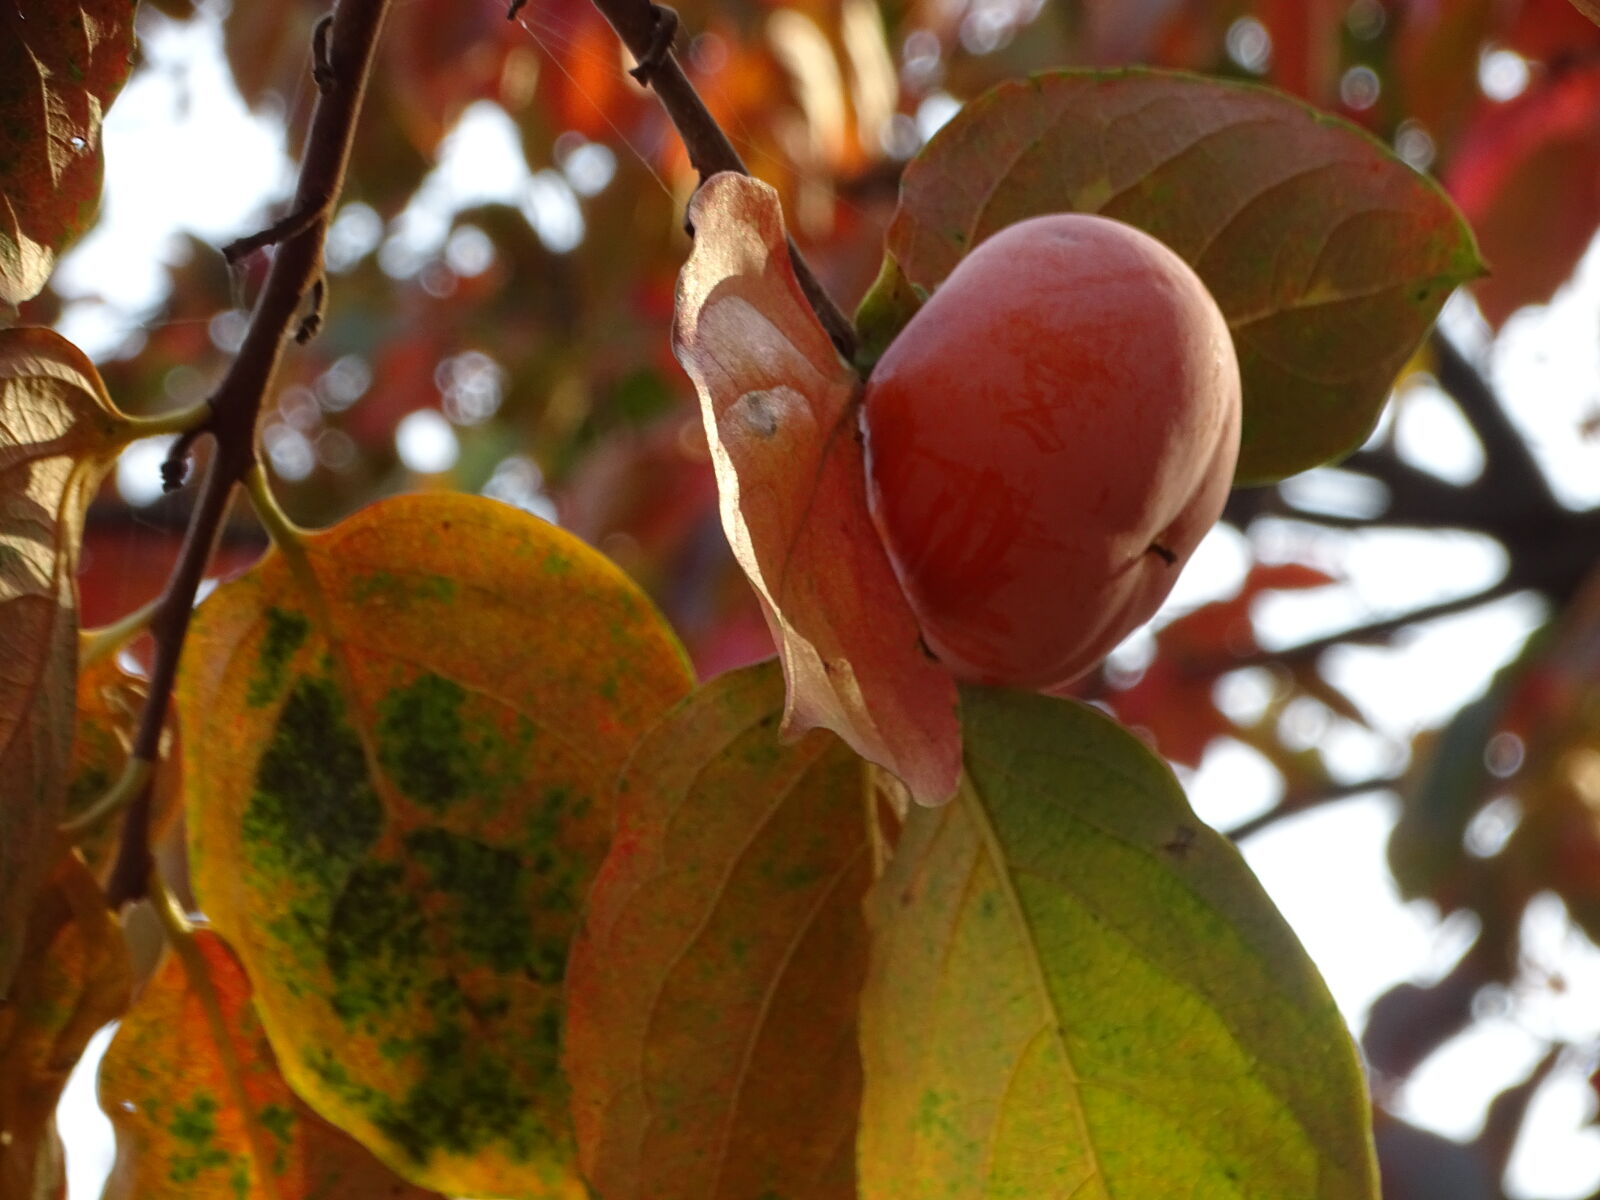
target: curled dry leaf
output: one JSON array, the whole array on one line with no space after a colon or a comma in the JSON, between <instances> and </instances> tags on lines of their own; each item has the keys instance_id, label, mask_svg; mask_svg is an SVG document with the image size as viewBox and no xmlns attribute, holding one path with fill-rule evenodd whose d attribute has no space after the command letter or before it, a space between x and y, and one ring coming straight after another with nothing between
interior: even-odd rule
<instances>
[{"instance_id":1,"label":"curled dry leaf","mask_svg":"<svg viewBox=\"0 0 1600 1200\"><path fill-rule=\"evenodd\" d=\"M785 746L777 735L785 688L776 665L770 662L721 676L693 694L642 742L617 786L618 834L593 890L569 971L566 1064L584 1175L606 1200L742 1200L763 1195L798 1200L851 1200L855 1195L855 1130L861 1097L856 1015L868 949L861 903L873 877L864 796L866 765L833 735L817 730Z\"/></svg>"},{"instance_id":2,"label":"curled dry leaf","mask_svg":"<svg viewBox=\"0 0 1600 1200\"><path fill-rule=\"evenodd\" d=\"M0 300L15 306L37 294L45 285L59 252L88 226L98 208L103 168L100 132L105 112L129 74L134 40L132 0L81 0L77 3L25 0L0 6L0 127L6 134L0 157Z\"/></svg>"},{"instance_id":3,"label":"curled dry leaf","mask_svg":"<svg viewBox=\"0 0 1600 1200\"><path fill-rule=\"evenodd\" d=\"M718 479L724 528L740 564L756 589L777 642L788 686L784 728L791 735L816 727L830 728L864 757L896 773L923 803L943 802L953 794L959 774L960 736L955 682L921 648L919 631L868 513L865 491L864 452L858 429L858 379L838 355L802 295L789 259L777 193L749 177L726 174L707 180L690 206L696 246L679 279L673 343L679 360L696 384Z\"/></svg>"},{"instance_id":4,"label":"curled dry leaf","mask_svg":"<svg viewBox=\"0 0 1600 1200\"><path fill-rule=\"evenodd\" d=\"M61 1146L54 1115L68 1076L95 1032L122 1014L128 1003L132 973L122 933L88 867L73 854L60 857L28 913L22 972L6 1004L0 1004L0 1196L11 1198L60 1197L64 1192Z\"/></svg>"},{"instance_id":5,"label":"curled dry leaf","mask_svg":"<svg viewBox=\"0 0 1600 1200\"><path fill-rule=\"evenodd\" d=\"M1486 109L1464 134L1444 173L1445 184L1472 222L1493 273L1474 284L1474 296L1489 323L1497 328L1520 306L1548 301L1559 286L1569 279L1600 223L1600 66L1586 64L1544 77L1512 100Z\"/></svg>"},{"instance_id":6,"label":"curled dry leaf","mask_svg":"<svg viewBox=\"0 0 1600 1200\"><path fill-rule=\"evenodd\" d=\"M122 442L127 422L112 406L94 366L70 343L47 329L0 330L0 664L0 868L0 997L7 993L32 895L51 866L56 827L64 814L71 767L77 642L75 576L84 518L89 500Z\"/></svg>"}]
</instances>

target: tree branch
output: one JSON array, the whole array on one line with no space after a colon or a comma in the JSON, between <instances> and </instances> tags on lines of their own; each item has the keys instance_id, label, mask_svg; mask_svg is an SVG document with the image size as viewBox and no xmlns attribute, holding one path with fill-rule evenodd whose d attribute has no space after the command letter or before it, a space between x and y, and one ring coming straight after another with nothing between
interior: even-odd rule
<instances>
[{"instance_id":1,"label":"tree branch","mask_svg":"<svg viewBox=\"0 0 1600 1200\"><path fill-rule=\"evenodd\" d=\"M1414 608L1393 616L1361 624L1284 648L1264 651L1235 659L1232 668L1281 662L1286 663L1304 662L1315 658L1336 645L1381 642L1410 626L1471 610L1524 589L1527 585L1508 576L1488 588L1459 597Z\"/></svg>"},{"instance_id":2,"label":"tree branch","mask_svg":"<svg viewBox=\"0 0 1600 1200\"><path fill-rule=\"evenodd\" d=\"M1274 806L1225 832L1226 837L1237 842L1256 834L1278 821L1333 802L1376 791L1393 790L1401 784L1403 777L1396 775L1383 775L1331 786L1308 793L1286 796Z\"/></svg>"},{"instance_id":3,"label":"tree branch","mask_svg":"<svg viewBox=\"0 0 1600 1200\"><path fill-rule=\"evenodd\" d=\"M1383 516L1371 522L1309 510L1290 502L1278 489L1242 489L1229 498L1228 515L1241 526L1258 515L1281 515L1333 528L1353 528L1371 524L1425 528L1453 527L1480 532L1498 538L1512 549L1524 535L1537 532L1545 522L1562 523L1573 515L1558 502L1545 475L1488 382L1445 335L1435 330L1431 338L1439 387L1449 395L1483 447L1485 467L1479 478L1465 486L1452 485L1402 460L1391 447L1355 451L1337 466L1380 483L1389 492Z\"/></svg>"},{"instance_id":4,"label":"tree branch","mask_svg":"<svg viewBox=\"0 0 1600 1200\"><path fill-rule=\"evenodd\" d=\"M678 19L672 10L645 0L592 0L636 60L635 77L654 91L677 131L702 182L714 174L727 171L749 176L750 172L733 145L704 104L670 47ZM822 286L790 236L788 248L795 274L813 310L845 361L853 361L857 342L855 327ZM513 0L506 15L514 20L525 0Z\"/></svg>"},{"instance_id":5,"label":"tree branch","mask_svg":"<svg viewBox=\"0 0 1600 1200\"><path fill-rule=\"evenodd\" d=\"M211 400L212 414L205 428L216 445L173 573L157 604L150 627L156 643L148 694L133 742L132 757L152 763L158 759L161 735L195 598L236 486L256 462L256 424L288 339L298 329L301 307L320 275L323 244L333 203L342 189L354 133L388 0L339 0L330 24L318 26L319 93L290 215L244 243L250 249L274 240L279 245L240 349ZM113 906L147 895L151 863L149 843L150 789L145 788L125 812L118 857L107 890Z\"/></svg>"},{"instance_id":6,"label":"tree branch","mask_svg":"<svg viewBox=\"0 0 1600 1200\"><path fill-rule=\"evenodd\" d=\"M1436 377L1442 389L1450 395L1480 441L1486 458L1483 476L1473 485L1505 504L1550 511L1561 509L1544 473L1490 385L1447 336L1436 328L1430 339L1436 362Z\"/></svg>"}]
</instances>

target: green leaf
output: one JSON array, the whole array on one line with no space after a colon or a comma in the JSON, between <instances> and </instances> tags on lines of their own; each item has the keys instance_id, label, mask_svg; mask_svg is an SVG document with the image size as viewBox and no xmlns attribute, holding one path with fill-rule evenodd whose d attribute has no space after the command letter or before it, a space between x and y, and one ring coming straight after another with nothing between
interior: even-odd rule
<instances>
[{"instance_id":1,"label":"green leaf","mask_svg":"<svg viewBox=\"0 0 1600 1200\"><path fill-rule=\"evenodd\" d=\"M1362 131L1270 89L1176 73L1135 71L1060 71L1002 85L969 104L935 136L907 168L887 248L898 267L879 277L930 293L977 242L1019 220L1054 211L1094 212L1124 221L1161 239L1191 264L1213 293L1234 334L1244 382L1244 423L1237 479L1248 484L1271 481L1349 453L1370 433L1393 382L1456 285L1483 273L1470 229L1441 189ZM863 311L904 311L874 292L863 303Z\"/></svg>"},{"instance_id":2,"label":"green leaf","mask_svg":"<svg viewBox=\"0 0 1600 1200\"><path fill-rule=\"evenodd\" d=\"M130 73L134 42L134 0L82 0L78 3L34 0L0 6L0 185L0 301L17 306L43 289L60 251L87 228L99 207L103 167L100 132L104 114Z\"/></svg>"},{"instance_id":3,"label":"green leaf","mask_svg":"<svg viewBox=\"0 0 1600 1200\"><path fill-rule=\"evenodd\" d=\"M855 1138L860 1092L856 1015L867 954L861 903L872 878L865 764L832 735L817 730L787 745L778 736L785 686L775 663L721 676L687 700L641 744L618 788L619 835L595 885L569 973L567 1063L584 1174L605 1200L752 1200L848 1200L855 1195Z\"/></svg>"},{"instance_id":4,"label":"green leaf","mask_svg":"<svg viewBox=\"0 0 1600 1200\"><path fill-rule=\"evenodd\" d=\"M1076 1200L1168 1200L1175 1196L1262 1200L1374 1200L1378 1194L1364 1082L1348 1034L1316 971L1232 846L1195 819L1170 771L1127 731L1086 706L1020 693L964 689L968 777L956 802L940 810L912 809L895 856L868 904L876 944L862 1014L865 1085L861 1137L862 1195L869 1200L1072 1197Z\"/></svg>"},{"instance_id":5,"label":"green leaf","mask_svg":"<svg viewBox=\"0 0 1600 1200\"><path fill-rule=\"evenodd\" d=\"M681 649L645 597L605 559L561 530L492 500L432 493L378 503L218 589L196 614L178 690L197 899L218 930L238 952L256 988L256 1003L286 1079L321 1115L352 1134L404 1177L444 1192L482 1197L579 1197L558 1058L561 983L580 904L612 833L611 784L636 740L690 688Z\"/></svg>"},{"instance_id":6,"label":"green leaf","mask_svg":"<svg viewBox=\"0 0 1600 1200\"><path fill-rule=\"evenodd\" d=\"M99 1069L99 1101L117 1132L117 1161L101 1200L237 1200L268 1195L259 1178L258 1162L267 1162L276 1200L442 1200L437 1193L405 1185L350 1137L319 1118L291 1092L279 1072L251 1002L251 986L237 960L214 932L201 928L188 946L170 955L142 991L138 1003L119 1026ZM242 1089L248 1112L237 1102Z\"/></svg>"},{"instance_id":7,"label":"green leaf","mask_svg":"<svg viewBox=\"0 0 1600 1200\"><path fill-rule=\"evenodd\" d=\"M31 899L53 862L56 827L64 816L71 771L77 642L75 574L87 505L127 433L127 420L115 410L93 365L70 342L43 328L0 330L0 663L0 877L0 998L8 992Z\"/></svg>"}]
</instances>

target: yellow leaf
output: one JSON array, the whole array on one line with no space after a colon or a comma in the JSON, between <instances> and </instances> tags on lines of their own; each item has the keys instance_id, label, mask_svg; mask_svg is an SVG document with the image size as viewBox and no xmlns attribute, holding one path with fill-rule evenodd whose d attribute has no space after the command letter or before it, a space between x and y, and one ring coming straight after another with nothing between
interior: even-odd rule
<instances>
[{"instance_id":1,"label":"yellow leaf","mask_svg":"<svg viewBox=\"0 0 1600 1200\"><path fill-rule=\"evenodd\" d=\"M403 1176L441 1191L484 1197L579 1197L558 1058L561 980L580 905L612 833L611 783L637 738L690 688L682 650L646 599L606 560L561 530L492 500L434 493L383 501L217 590L197 613L178 690L196 895L250 972L261 1018L289 1084L321 1114L352 1134Z\"/></svg>"},{"instance_id":2,"label":"yellow leaf","mask_svg":"<svg viewBox=\"0 0 1600 1200\"><path fill-rule=\"evenodd\" d=\"M968 688L963 691L968 773L958 800L942 810L912 809L893 859L868 904L876 943L861 1014L865 1089L860 1146L862 1200L989 1200L1054 1197L1078 1200L1169 1200L1177 1195L1232 1200L1377 1200L1366 1087L1348 1034L1317 972L1231 845L1195 819L1169 769L1130 733L1090 708L1044 697Z\"/></svg>"}]
</instances>

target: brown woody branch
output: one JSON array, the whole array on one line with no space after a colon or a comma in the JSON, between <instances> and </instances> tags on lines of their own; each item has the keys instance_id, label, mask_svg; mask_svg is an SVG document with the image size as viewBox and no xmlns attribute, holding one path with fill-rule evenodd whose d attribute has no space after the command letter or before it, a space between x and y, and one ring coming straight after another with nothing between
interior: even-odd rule
<instances>
[{"instance_id":1,"label":"brown woody branch","mask_svg":"<svg viewBox=\"0 0 1600 1200\"><path fill-rule=\"evenodd\" d=\"M1431 338L1438 383L1452 398L1480 441L1485 455L1485 470L1472 487L1504 502L1514 496L1524 509L1558 510L1560 506L1544 472L1488 382L1448 337L1436 329Z\"/></svg>"},{"instance_id":2,"label":"brown woody branch","mask_svg":"<svg viewBox=\"0 0 1600 1200\"><path fill-rule=\"evenodd\" d=\"M714 174L727 171L749 176L749 170L690 82L672 49L672 37L678 25L674 10L645 0L592 0L639 65L630 73L655 92L677 131L702 182ZM853 360L858 339L853 324L827 293L790 236L788 248L797 279L811 307L844 359ZM515 18L526 0L512 0L506 16Z\"/></svg>"},{"instance_id":3,"label":"brown woody branch","mask_svg":"<svg viewBox=\"0 0 1600 1200\"><path fill-rule=\"evenodd\" d=\"M233 257L275 243L278 247L240 349L210 401L211 415L206 428L215 448L188 525L178 561L149 624L156 644L147 698L133 742L132 756L154 764L196 595L235 489L256 462L256 424L288 339L300 329L302 308L321 276L323 244L332 208L342 189L354 133L388 0L339 0L331 18L318 26L316 63L319 93L290 214L261 234L230 246ZM107 890L113 906L146 895L151 863L149 840L150 795L147 787L125 813L117 860Z\"/></svg>"},{"instance_id":4,"label":"brown woody branch","mask_svg":"<svg viewBox=\"0 0 1600 1200\"><path fill-rule=\"evenodd\" d=\"M1370 777L1346 783L1331 785L1323 789L1286 796L1274 806L1226 831L1225 836L1234 841L1241 841L1288 817L1303 813L1330 803L1378 791L1391 791L1399 787L1403 781L1403 776L1390 774Z\"/></svg>"}]
</instances>

